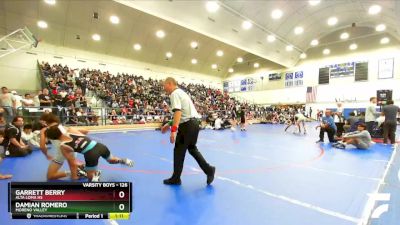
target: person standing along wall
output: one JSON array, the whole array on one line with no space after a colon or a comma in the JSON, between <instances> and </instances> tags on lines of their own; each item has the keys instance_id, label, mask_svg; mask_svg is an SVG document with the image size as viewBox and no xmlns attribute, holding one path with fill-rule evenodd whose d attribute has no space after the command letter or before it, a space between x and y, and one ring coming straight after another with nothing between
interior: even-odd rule
<instances>
[{"instance_id":1,"label":"person standing along wall","mask_svg":"<svg viewBox=\"0 0 400 225\"><path fill-rule=\"evenodd\" d=\"M370 134L373 133L373 130L376 120L380 113L377 113L376 109L377 99L376 97L371 97L370 99L370 103L366 109L365 121L366 123L367 129Z\"/></svg>"},{"instance_id":2,"label":"person standing along wall","mask_svg":"<svg viewBox=\"0 0 400 225\"><path fill-rule=\"evenodd\" d=\"M7 123L11 123L11 120L12 122L14 116L14 112L16 109L16 101L13 94L9 93L9 91L7 87L2 87L1 89L2 93L0 95L0 107L3 107L6 113L5 118Z\"/></svg>"},{"instance_id":3,"label":"person standing along wall","mask_svg":"<svg viewBox=\"0 0 400 225\"><path fill-rule=\"evenodd\" d=\"M384 144L388 144L388 138L393 146L395 143L395 139L397 124L397 114L400 110L398 106L394 105L394 104L393 100L387 100L387 105L383 107L382 111L382 115L386 116L385 117L385 120L383 125L384 135Z\"/></svg>"}]
</instances>

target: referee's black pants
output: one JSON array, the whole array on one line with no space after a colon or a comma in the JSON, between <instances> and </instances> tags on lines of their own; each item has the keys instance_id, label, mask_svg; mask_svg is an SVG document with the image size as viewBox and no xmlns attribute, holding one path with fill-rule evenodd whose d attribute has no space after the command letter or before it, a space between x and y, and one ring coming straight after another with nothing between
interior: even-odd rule
<instances>
[{"instance_id":1,"label":"referee's black pants","mask_svg":"<svg viewBox=\"0 0 400 225\"><path fill-rule=\"evenodd\" d=\"M207 162L202 155L198 150L196 145L198 136L200 130L199 123L196 119L192 119L187 122L180 124L179 127L175 142L174 153L174 171L171 179L180 179L181 173L182 173L185 156L187 150L197 162L205 174L209 174L211 171L211 166Z\"/></svg>"}]
</instances>

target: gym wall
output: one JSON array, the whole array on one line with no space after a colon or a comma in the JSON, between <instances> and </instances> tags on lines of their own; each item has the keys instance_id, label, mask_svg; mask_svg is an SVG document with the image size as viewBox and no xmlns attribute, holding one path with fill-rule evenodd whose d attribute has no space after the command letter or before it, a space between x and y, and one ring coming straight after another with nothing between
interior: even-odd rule
<instances>
[{"instance_id":1,"label":"gym wall","mask_svg":"<svg viewBox=\"0 0 400 225\"><path fill-rule=\"evenodd\" d=\"M63 65L67 65L72 69L76 68L80 69L82 68L99 69L103 71L109 71L114 74L121 73L130 73L140 75L147 78L150 77L157 79L162 79L171 76L178 80L178 82L193 83L202 84L216 88L222 88L222 79L217 77L166 67L159 66L117 57L69 48L60 47L43 43L40 43L38 48L24 51L20 51L10 55L0 58L0 67L1 85L9 87L11 89L34 91L40 89L40 83L37 77L37 62L46 61L51 64L60 63Z\"/></svg>"},{"instance_id":2,"label":"gym wall","mask_svg":"<svg viewBox=\"0 0 400 225\"><path fill-rule=\"evenodd\" d=\"M400 91L396 91L400 85L400 47L391 47L373 51L330 57L324 57L317 60L307 61L293 68L284 71L303 71L304 77L304 82L303 86L286 88L284 87L285 77L278 81L268 81L268 74L281 71L259 71L254 74L235 76L229 78L228 80L233 80L248 77L253 77L258 79L256 91L234 93L233 95L247 99L251 102L259 104L291 103L306 102L306 90L307 86L317 86L317 102L322 103L334 103L335 99L343 101L354 101L355 100L359 102L368 101L369 97L376 95L376 90L383 89L394 89L393 100L400 100ZM319 68L328 65L340 63L352 62L354 61L368 61L368 81L362 81L356 82L354 76L339 78L330 78L329 84L318 85ZM394 58L394 78L388 79L378 79L378 63L380 59ZM261 76L265 77L261 85Z\"/></svg>"}]
</instances>

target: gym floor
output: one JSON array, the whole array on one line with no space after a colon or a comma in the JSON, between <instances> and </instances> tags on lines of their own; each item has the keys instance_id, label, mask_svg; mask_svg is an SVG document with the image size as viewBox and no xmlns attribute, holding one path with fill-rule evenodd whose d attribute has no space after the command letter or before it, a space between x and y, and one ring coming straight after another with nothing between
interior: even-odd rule
<instances>
[{"instance_id":1,"label":"gym floor","mask_svg":"<svg viewBox=\"0 0 400 225\"><path fill-rule=\"evenodd\" d=\"M134 208L129 221L119 220L103 220L100 224L122 225L126 224L149 225L163 224L186 225L190 224L219 225L245 224L252 225L264 224L287 225L358 225L365 215L369 216L367 203L371 193L388 189L396 193L399 200L399 186L382 187L384 175L393 180L397 177L389 174L386 168L389 162L393 162L394 148L377 143L368 150L341 150L332 148L328 143L314 144L318 137L317 131L313 128L315 124L309 123L307 126L309 133L305 135L292 134L293 129L285 134L283 125L250 125L247 132L226 130L222 131L205 130L200 133L198 147L208 161L217 167L216 179L211 186L206 186L206 177L199 169L195 161L187 154L181 186L167 186L162 184L162 180L169 177L172 171L173 146L169 142L169 135L164 135L157 131L140 131L91 133L92 138L107 145L115 156L132 158L135 162L133 169L117 165L110 165L101 159L99 167L102 171L101 181L131 181L134 185ZM12 181L44 181L48 163L40 151L36 151L26 158L5 158L0 167L0 172L14 174ZM7 179L0 182L0 216L1 224L26 224L27 220L11 220L7 210ZM64 220L56 223L60 225L69 224L99 224L99 220ZM28 224L54 224L54 220L31 220ZM386 225L393 224L388 221L400 221L400 215L391 213L392 218L386 218ZM388 210L400 210L394 206Z\"/></svg>"}]
</instances>

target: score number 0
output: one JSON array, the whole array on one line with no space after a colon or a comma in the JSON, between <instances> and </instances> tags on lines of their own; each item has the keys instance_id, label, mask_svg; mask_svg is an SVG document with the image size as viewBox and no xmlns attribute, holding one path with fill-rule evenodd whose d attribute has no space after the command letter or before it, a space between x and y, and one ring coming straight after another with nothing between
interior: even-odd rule
<instances>
[{"instance_id":1,"label":"score number 0","mask_svg":"<svg viewBox=\"0 0 400 225\"><path fill-rule=\"evenodd\" d=\"M118 194L118 197L122 199L125 197L125 192L124 191L120 191ZM118 207L120 211L123 211L125 209L125 205L122 203L118 205L120 206Z\"/></svg>"}]
</instances>

